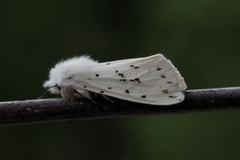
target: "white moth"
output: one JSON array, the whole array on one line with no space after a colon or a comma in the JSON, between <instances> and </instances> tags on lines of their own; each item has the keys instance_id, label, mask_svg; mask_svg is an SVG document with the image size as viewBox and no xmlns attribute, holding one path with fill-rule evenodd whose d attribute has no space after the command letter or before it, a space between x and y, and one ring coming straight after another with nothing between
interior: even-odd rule
<instances>
[{"instance_id":1,"label":"white moth","mask_svg":"<svg viewBox=\"0 0 240 160\"><path fill-rule=\"evenodd\" d=\"M71 99L81 97L92 99L93 92L105 96L109 96L125 100L141 103L155 105L169 105L179 103L184 100L183 90L187 89L183 78L171 62L172 61L166 59L161 53L147 57L121 60L99 63L86 56L76 57L59 62L50 71L48 80L44 82L44 87L48 89L53 94L61 94L63 97Z\"/></svg>"}]
</instances>

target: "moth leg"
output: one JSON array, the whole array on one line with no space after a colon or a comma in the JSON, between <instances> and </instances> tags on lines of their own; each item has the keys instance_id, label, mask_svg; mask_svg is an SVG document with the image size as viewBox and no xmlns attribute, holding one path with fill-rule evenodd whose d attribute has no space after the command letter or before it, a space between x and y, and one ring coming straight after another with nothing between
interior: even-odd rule
<instances>
[{"instance_id":1,"label":"moth leg","mask_svg":"<svg viewBox=\"0 0 240 160\"><path fill-rule=\"evenodd\" d=\"M76 90L74 90L74 92L80 95L85 98L90 100L91 101L96 104L96 100L95 102L90 96L85 96L85 95L81 93Z\"/></svg>"},{"instance_id":2,"label":"moth leg","mask_svg":"<svg viewBox=\"0 0 240 160\"><path fill-rule=\"evenodd\" d=\"M102 97L106 100L112 103L114 103L114 101L110 99L110 98L106 96L101 94Z\"/></svg>"}]
</instances>

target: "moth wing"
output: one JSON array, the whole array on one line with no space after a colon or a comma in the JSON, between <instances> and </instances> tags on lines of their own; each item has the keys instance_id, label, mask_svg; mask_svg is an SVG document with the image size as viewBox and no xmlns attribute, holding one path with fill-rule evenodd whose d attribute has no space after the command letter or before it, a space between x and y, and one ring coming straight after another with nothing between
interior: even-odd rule
<instances>
[{"instance_id":1,"label":"moth wing","mask_svg":"<svg viewBox=\"0 0 240 160\"><path fill-rule=\"evenodd\" d=\"M99 93L105 95L135 102L156 105L169 105L178 103L184 100L184 95L182 91L186 89L186 85L183 78L173 64L162 55L161 54L157 54L152 56L147 57L130 59L122 60L100 63L97 65L90 68L87 74L78 73L73 77L74 83L74 90L87 90L92 92Z\"/></svg>"}]
</instances>

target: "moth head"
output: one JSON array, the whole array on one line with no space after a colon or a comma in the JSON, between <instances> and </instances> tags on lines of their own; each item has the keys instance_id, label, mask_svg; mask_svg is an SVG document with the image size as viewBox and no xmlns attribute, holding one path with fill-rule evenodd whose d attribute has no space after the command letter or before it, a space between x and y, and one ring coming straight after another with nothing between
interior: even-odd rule
<instances>
[{"instance_id":1,"label":"moth head","mask_svg":"<svg viewBox=\"0 0 240 160\"><path fill-rule=\"evenodd\" d=\"M60 69L59 71L59 67L56 66L50 70L49 74L49 78L48 80L44 82L43 87L47 89L53 94L59 94L61 93L61 89L63 81L66 79L64 75L61 71Z\"/></svg>"},{"instance_id":2,"label":"moth head","mask_svg":"<svg viewBox=\"0 0 240 160\"><path fill-rule=\"evenodd\" d=\"M52 83L49 79L48 81L45 81L44 84L44 88L45 88L51 92L53 94L60 94L61 92L61 87L57 84L53 82Z\"/></svg>"}]
</instances>

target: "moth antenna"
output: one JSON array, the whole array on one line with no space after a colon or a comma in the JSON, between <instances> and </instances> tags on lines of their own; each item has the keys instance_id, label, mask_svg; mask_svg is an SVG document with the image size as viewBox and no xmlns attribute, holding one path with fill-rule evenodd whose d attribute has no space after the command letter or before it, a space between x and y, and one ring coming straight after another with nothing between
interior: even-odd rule
<instances>
[{"instance_id":1,"label":"moth antenna","mask_svg":"<svg viewBox=\"0 0 240 160\"><path fill-rule=\"evenodd\" d=\"M47 87L42 95L36 99L41 99L45 96L47 92L50 88L57 87L59 85L55 85L53 86Z\"/></svg>"}]
</instances>

